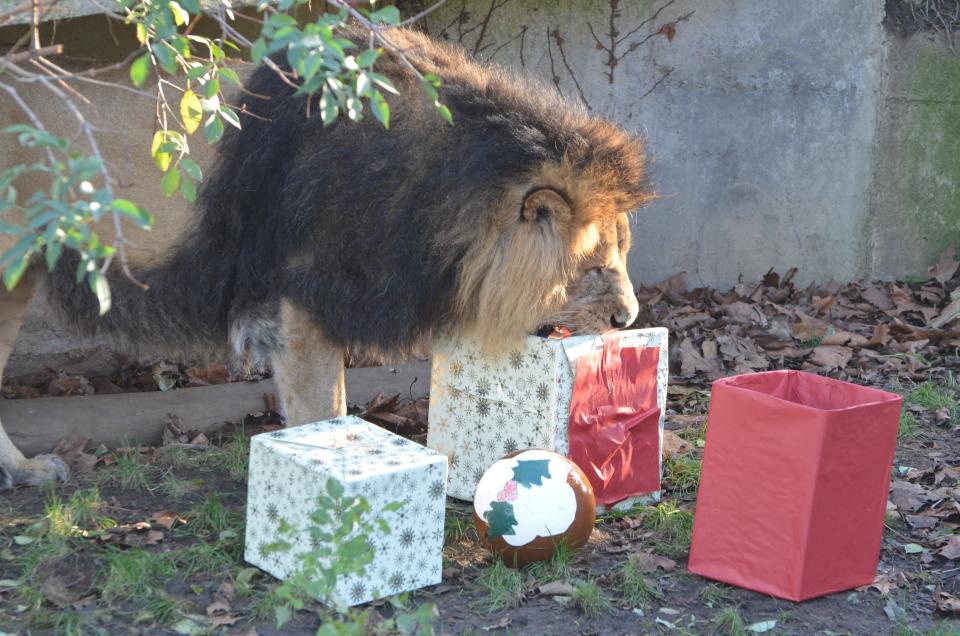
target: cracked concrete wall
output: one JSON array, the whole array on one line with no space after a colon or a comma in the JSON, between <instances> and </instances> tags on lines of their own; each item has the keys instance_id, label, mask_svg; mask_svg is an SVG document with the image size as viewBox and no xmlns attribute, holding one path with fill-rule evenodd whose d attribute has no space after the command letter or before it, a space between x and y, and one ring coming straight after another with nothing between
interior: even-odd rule
<instances>
[{"instance_id":1,"label":"cracked concrete wall","mask_svg":"<svg viewBox=\"0 0 960 636\"><path fill-rule=\"evenodd\" d=\"M729 0L708 3L697 0L596 1L454 0L428 17L428 31L464 44L480 58L522 67L599 113L647 135L662 199L637 216L635 245L629 266L635 283L654 283L683 270L691 283L724 287L735 283L740 275L753 280L772 267L781 270L797 265L801 282L852 279L867 273L871 244L864 232L870 210L871 167L883 51L883 1L817 0L803 3L790 0Z\"/></svg>"}]
</instances>

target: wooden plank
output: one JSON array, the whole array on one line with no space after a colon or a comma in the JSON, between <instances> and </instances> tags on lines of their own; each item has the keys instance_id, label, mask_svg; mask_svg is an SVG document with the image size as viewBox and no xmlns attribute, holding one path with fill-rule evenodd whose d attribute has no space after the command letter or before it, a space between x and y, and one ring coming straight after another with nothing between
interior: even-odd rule
<instances>
[{"instance_id":1,"label":"wooden plank","mask_svg":"<svg viewBox=\"0 0 960 636\"><path fill-rule=\"evenodd\" d=\"M272 379L258 382L225 384L160 392L133 393L56 398L0 400L0 420L11 439L27 456L50 451L61 438L89 437L94 444L102 443L112 446L136 442L147 444L158 444L168 414L179 415L186 429L214 430L227 421L238 421L246 414L265 410L264 394L277 392ZM380 391L388 395L400 393L402 398L421 397L429 392L429 362L417 361L403 366L348 369L346 373L348 401L353 404L364 405Z\"/></svg>"}]
</instances>

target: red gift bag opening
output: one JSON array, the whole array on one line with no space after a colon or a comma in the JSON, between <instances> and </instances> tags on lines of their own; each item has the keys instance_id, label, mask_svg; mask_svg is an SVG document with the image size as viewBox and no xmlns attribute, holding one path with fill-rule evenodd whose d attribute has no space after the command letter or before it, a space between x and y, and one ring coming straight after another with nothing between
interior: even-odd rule
<instances>
[{"instance_id":1,"label":"red gift bag opening","mask_svg":"<svg viewBox=\"0 0 960 636\"><path fill-rule=\"evenodd\" d=\"M603 349L579 357L576 367L576 379L570 405L569 430L570 456L587 476L593 488L598 504L611 505L632 496L658 491L660 487L660 438L659 429L660 411L657 400L657 374L660 352L658 347L635 347L621 348L619 336L605 336Z\"/></svg>"}]
</instances>

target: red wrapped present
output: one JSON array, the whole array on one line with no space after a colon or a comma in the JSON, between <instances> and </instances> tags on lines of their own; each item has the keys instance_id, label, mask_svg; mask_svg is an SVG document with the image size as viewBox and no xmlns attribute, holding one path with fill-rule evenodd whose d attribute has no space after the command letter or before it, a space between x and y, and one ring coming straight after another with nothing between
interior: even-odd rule
<instances>
[{"instance_id":1,"label":"red wrapped present","mask_svg":"<svg viewBox=\"0 0 960 636\"><path fill-rule=\"evenodd\" d=\"M660 490L660 424L661 412L658 403L658 373L660 349L656 347L621 347L620 333L603 337L603 347L577 359L575 382L570 404L569 425L569 455L587 476L600 506L610 506L636 495Z\"/></svg>"},{"instance_id":2,"label":"red wrapped present","mask_svg":"<svg viewBox=\"0 0 960 636\"><path fill-rule=\"evenodd\" d=\"M688 569L702 576L790 600L798 601L871 583L875 577L902 400L899 395L799 371L778 371L725 378L714 382Z\"/></svg>"}]
</instances>

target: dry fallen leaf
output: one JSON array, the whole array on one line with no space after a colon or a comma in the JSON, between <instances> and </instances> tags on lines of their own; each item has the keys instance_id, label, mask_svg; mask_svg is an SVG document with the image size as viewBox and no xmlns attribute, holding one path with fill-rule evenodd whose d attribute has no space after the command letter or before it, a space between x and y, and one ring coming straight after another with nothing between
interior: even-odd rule
<instances>
[{"instance_id":1,"label":"dry fallen leaf","mask_svg":"<svg viewBox=\"0 0 960 636\"><path fill-rule=\"evenodd\" d=\"M544 584L539 587L539 593L542 595L557 596L571 595L576 590L575 586L565 581L556 581Z\"/></svg>"},{"instance_id":2,"label":"dry fallen leaf","mask_svg":"<svg viewBox=\"0 0 960 636\"><path fill-rule=\"evenodd\" d=\"M80 474L92 471L98 460L96 455L83 451L89 442L89 438L77 438L72 440L62 439L58 443L52 452L60 456L69 467L72 474Z\"/></svg>"},{"instance_id":3,"label":"dry fallen leaf","mask_svg":"<svg viewBox=\"0 0 960 636\"><path fill-rule=\"evenodd\" d=\"M161 511L153 514L149 517L150 521L168 530L170 530L179 518L177 513L170 511Z\"/></svg>"},{"instance_id":4,"label":"dry fallen leaf","mask_svg":"<svg viewBox=\"0 0 960 636\"><path fill-rule=\"evenodd\" d=\"M693 449L693 445L681 438L671 430L663 430L663 459L670 459L675 455L688 452Z\"/></svg>"}]
</instances>

